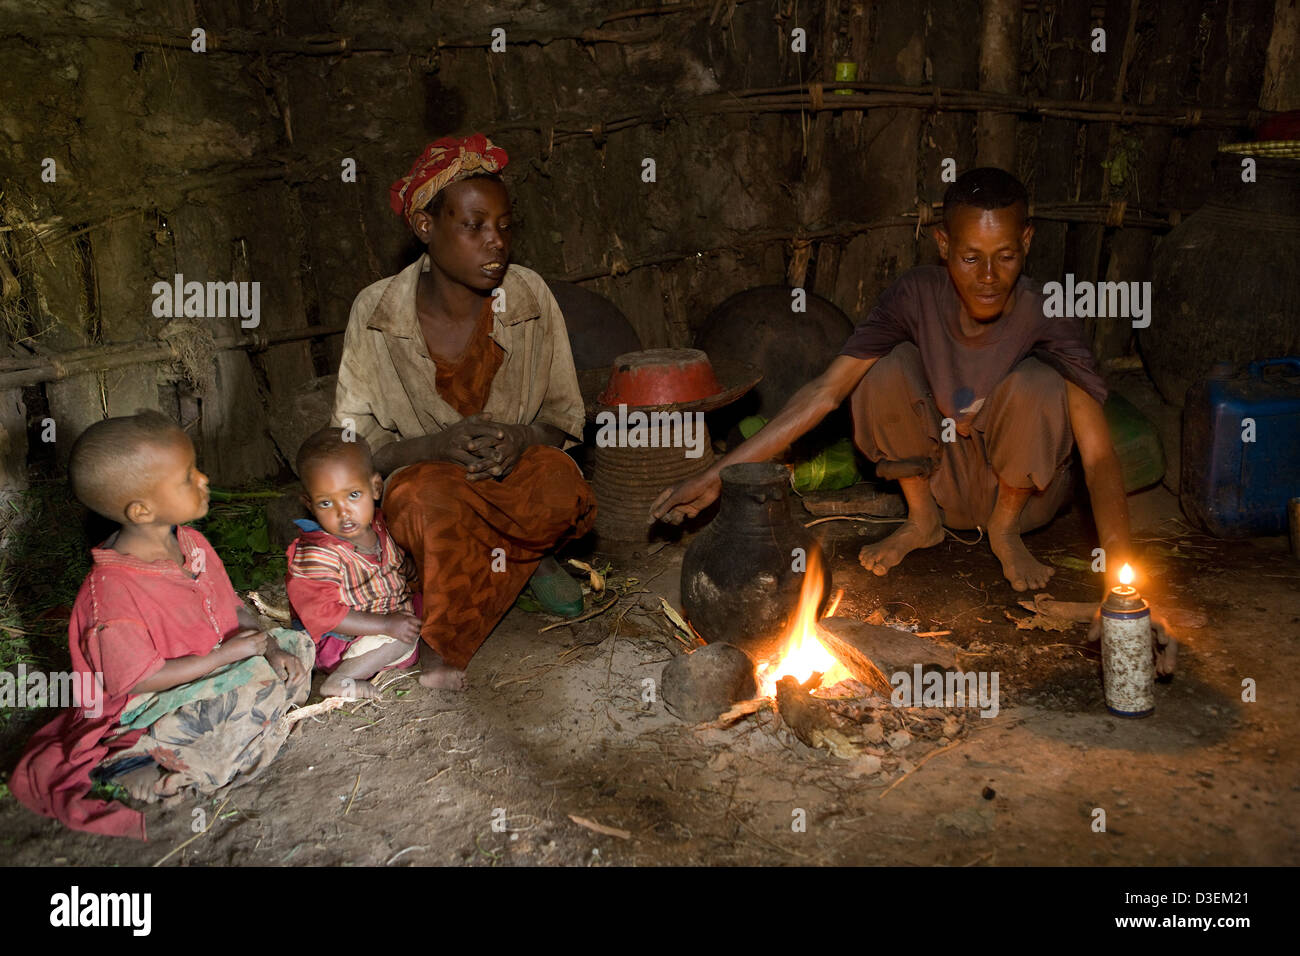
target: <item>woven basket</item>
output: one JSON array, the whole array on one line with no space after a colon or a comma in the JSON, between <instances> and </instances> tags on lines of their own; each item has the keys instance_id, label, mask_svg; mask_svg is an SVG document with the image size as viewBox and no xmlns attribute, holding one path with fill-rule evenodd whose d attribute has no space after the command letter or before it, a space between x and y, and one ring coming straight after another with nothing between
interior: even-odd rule
<instances>
[{"instance_id":1,"label":"woven basket","mask_svg":"<svg viewBox=\"0 0 1300 956\"><path fill-rule=\"evenodd\" d=\"M1276 141L1260 141L1225 144L1218 147L1218 151L1222 153L1232 153L1274 158L1300 158L1300 140L1280 140Z\"/></svg>"}]
</instances>

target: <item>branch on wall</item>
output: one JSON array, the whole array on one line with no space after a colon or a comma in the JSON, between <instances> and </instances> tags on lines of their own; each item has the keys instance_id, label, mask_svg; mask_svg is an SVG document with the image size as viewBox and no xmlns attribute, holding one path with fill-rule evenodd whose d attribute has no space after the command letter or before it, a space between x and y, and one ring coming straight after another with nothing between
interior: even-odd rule
<instances>
[{"instance_id":1,"label":"branch on wall","mask_svg":"<svg viewBox=\"0 0 1300 956\"><path fill-rule=\"evenodd\" d=\"M685 117L727 114L790 113L876 109L915 109L938 113L946 112L1009 113L1023 116L1140 125L1233 129L1257 126L1265 114L1261 111L1191 107L1162 108L1158 106L1067 100L929 86L834 82L753 90L736 90L663 105L653 112L605 120L560 113L549 119L499 123L485 128L485 132L495 135L513 131L533 131L547 136L551 144L589 136L599 145L613 132L646 125L659 125ZM846 94L835 92L842 89L854 91Z\"/></svg>"},{"instance_id":2,"label":"branch on wall","mask_svg":"<svg viewBox=\"0 0 1300 956\"><path fill-rule=\"evenodd\" d=\"M802 242L846 239L875 229L907 227L917 230L939 221L942 203L921 203L916 211L868 222L840 224L822 229L793 232L789 230L750 231L724 245L699 250L666 252L633 259L620 258L614 262L569 273L562 277L564 281L577 282L621 275L636 269L718 255L775 242ZM1149 211L1130 207L1125 203L1064 202L1030 205L1030 217L1055 221L1099 223L1116 228L1122 227L1167 230L1179 222L1183 214L1180 210Z\"/></svg>"},{"instance_id":3,"label":"branch on wall","mask_svg":"<svg viewBox=\"0 0 1300 956\"><path fill-rule=\"evenodd\" d=\"M770 230L749 232L724 245L702 250L666 252L576 271L562 277L568 283L622 275L635 269L723 254L775 242L802 242L843 240L871 230L885 228L921 228L938 221L941 203L920 203L915 211L868 222L844 223L817 230ZM142 340L127 343L103 344L52 354L0 358L0 389L18 387L65 379L74 375L150 363L176 361L178 352L172 345L158 341ZM1181 219L1181 210L1152 211L1129 208L1126 203L1067 202L1030 206L1032 218L1074 222L1094 222L1116 227L1167 229ZM261 349L274 345L343 333L347 326L315 325L268 335L229 335L215 339L216 350Z\"/></svg>"},{"instance_id":4,"label":"branch on wall","mask_svg":"<svg viewBox=\"0 0 1300 956\"><path fill-rule=\"evenodd\" d=\"M334 57L362 54L384 54L404 56L428 56L439 48L488 48L495 42L488 29L454 38L429 37L424 39L378 34L366 36L326 33L298 36L272 35L245 29L213 29L206 33L205 46L208 53L262 56L276 55ZM131 46L190 50L194 42L188 30L166 31L144 30L128 21L106 18L10 17L0 38L14 36L42 39L57 36L115 41ZM652 7L633 8L603 16L597 26L578 30L553 31L513 28L506 31L506 45L545 44L562 41L629 44L652 42L661 36L664 28L659 24L627 31L604 29L604 25L626 19L658 17L684 13L705 13L716 10L717 0L699 0ZM728 0L733 7L753 0Z\"/></svg>"},{"instance_id":5,"label":"branch on wall","mask_svg":"<svg viewBox=\"0 0 1300 956\"><path fill-rule=\"evenodd\" d=\"M293 159L278 159L231 168L223 167L141 182L135 195L114 191L114 197L94 204L93 211L73 205L64 206L65 212L45 219L13 222L0 225L0 232L18 232L23 240L45 246L70 239L117 220L151 210L166 209L178 205L196 194L218 195L241 192L254 183L280 180L292 185L315 180L330 175L338 176L333 159L310 162Z\"/></svg>"},{"instance_id":6,"label":"branch on wall","mask_svg":"<svg viewBox=\"0 0 1300 956\"><path fill-rule=\"evenodd\" d=\"M0 389L19 387L64 379L76 375L157 362L174 362L180 357L175 345L153 340L139 340L134 342L99 345L56 354L34 355L27 358L7 358L0 361ZM266 335L227 335L215 339L216 351L225 351L241 349L258 350L271 346L345 332L346 325L315 325Z\"/></svg>"}]
</instances>

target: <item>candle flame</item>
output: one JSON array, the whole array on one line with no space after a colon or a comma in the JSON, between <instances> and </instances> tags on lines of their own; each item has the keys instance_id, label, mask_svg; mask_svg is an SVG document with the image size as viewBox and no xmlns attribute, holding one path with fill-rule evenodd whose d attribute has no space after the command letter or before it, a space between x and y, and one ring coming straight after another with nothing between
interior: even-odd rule
<instances>
[{"instance_id":1,"label":"candle flame","mask_svg":"<svg viewBox=\"0 0 1300 956\"><path fill-rule=\"evenodd\" d=\"M1135 576L1133 570L1129 564L1125 563L1120 570L1119 575L1120 583L1126 586L1132 585Z\"/></svg>"}]
</instances>

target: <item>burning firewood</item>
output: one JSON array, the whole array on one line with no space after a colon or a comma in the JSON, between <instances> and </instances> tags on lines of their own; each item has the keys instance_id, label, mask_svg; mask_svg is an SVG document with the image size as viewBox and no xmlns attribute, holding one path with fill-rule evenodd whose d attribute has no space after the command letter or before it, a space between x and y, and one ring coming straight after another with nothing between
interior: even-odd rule
<instances>
[{"instance_id":1,"label":"burning firewood","mask_svg":"<svg viewBox=\"0 0 1300 956\"><path fill-rule=\"evenodd\" d=\"M843 759L852 759L858 755L857 747L837 728L834 714L825 704L810 695L809 690L820 682L820 675L815 675L803 687L791 676L782 677L777 683L776 692L777 708L783 721L800 741L812 748L822 748Z\"/></svg>"},{"instance_id":2,"label":"burning firewood","mask_svg":"<svg viewBox=\"0 0 1300 956\"><path fill-rule=\"evenodd\" d=\"M745 717L756 713L769 704L769 698L761 697L738 702L713 721L698 725L702 729L725 729Z\"/></svg>"},{"instance_id":3,"label":"burning firewood","mask_svg":"<svg viewBox=\"0 0 1300 956\"><path fill-rule=\"evenodd\" d=\"M838 660L859 680L888 694L891 690L888 675L900 670L910 671L915 664L933 664L948 670L959 666L958 650L956 646L935 638L921 638L909 632L844 618L832 618L821 621L818 637Z\"/></svg>"}]
</instances>

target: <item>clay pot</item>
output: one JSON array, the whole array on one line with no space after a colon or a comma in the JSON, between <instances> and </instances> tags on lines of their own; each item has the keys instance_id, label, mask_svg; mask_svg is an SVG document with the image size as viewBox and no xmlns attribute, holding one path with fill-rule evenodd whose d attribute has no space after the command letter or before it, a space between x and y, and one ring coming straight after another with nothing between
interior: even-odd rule
<instances>
[{"instance_id":1,"label":"clay pot","mask_svg":"<svg viewBox=\"0 0 1300 956\"><path fill-rule=\"evenodd\" d=\"M1300 160L1256 156L1256 182L1242 182L1242 155L1224 152L1217 160L1211 199L1162 239L1152 259L1152 300L1154 304L1150 327L1138 332L1140 350L1151 377L1167 402L1180 407L1190 386L1205 379L1216 361L1242 365L1252 360L1300 354L1300 271L1295 266L1300 257Z\"/></svg>"},{"instance_id":2,"label":"clay pot","mask_svg":"<svg viewBox=\"0 0 1300 956\"><path fill-rule=\"evenodd\" d=\"M791 290L784 286L762 286L732 295L709 314L696 338L696 346L714 357L725 356L750 364L762 372L763 380L737 407L737 412L773 417L799 388L826 370L853 331L853 324L838 307L820 296L808 293L805 313L791 312Z\"/></svg>"},{"instance_id":3,"label":"clay pot","mask_svg":"<svg viewBox=\"0 0 1300 956\"><path fill-rule=\"evenodd\" d=\"M623 313L608 299L588 289L561 280L547 280L548 285L564 317L576 370L607 368L619 354L642 348L639 337Z\"/></svg>"},{"instance_id":4,"label":"clay pot","mask_svg":"<svg viewBox=\"0 0 1300 956\"><path fill-rule=\"evenodd\" d=\"M724 641L745 650L758 662L778 651L798 604L805 577L804 568L819 566L826 572L819 604L829 592L830 579L817 538L792 516L789 499L789 472L777 463L731 465L721 471L722 488L718 515L690 544L683 560L681 589L683 609L695 630L708 642ZM802 548L805 559L798 562L795 549Z\"/></svg>"}]
</instances>

